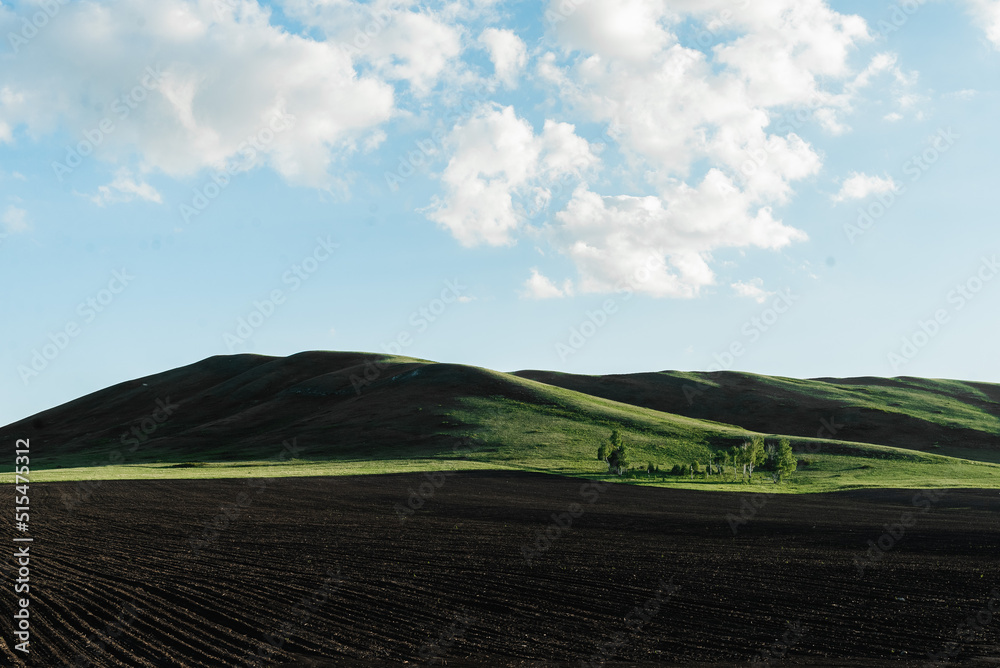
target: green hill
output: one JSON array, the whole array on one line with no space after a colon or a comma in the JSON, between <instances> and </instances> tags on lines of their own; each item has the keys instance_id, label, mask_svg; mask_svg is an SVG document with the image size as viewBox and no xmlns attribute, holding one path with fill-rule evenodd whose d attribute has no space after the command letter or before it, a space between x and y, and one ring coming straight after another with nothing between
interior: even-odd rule
<instances>
[{"instance_id":1,"label":"green hill","mask_svg":"<svg viewBox=\"0 0 1000 668\"><path fill-rule=\"evenodd\" d=\"M892 435L892 422L919 435L918 424L931 424L976 434L973 446L986 453L996 417L988 412L990 386L977 392L967 384L911 379L888 385L782 379L744 374L643 374L632 376L587 377L543 372L502 373L475 367L361 353L307 352L284 358L249 355L223 356L107 388L0 429L0 439L30 438L34 481L87 478L337 474L400 470L484 467L511 468L590 476L605 475L606 466L595 458L597 448L615 428L623 432L637 466L650 462L665 469L679 463L706 462L714 451L740 443L754 433L789 435L805 466L789 490L841 488L855 486L1000 486L1000 467L918 452L934 448L927 438L885 438L890 444L857 442L860 423L846 421L853 411L877 410L883 417L872 434ZM852 426L832 436L815 438L820 417L826 419L832 406L844 408L832 417ZM697 384L693 402L685 406L684 384ZM711 481L673 480L656 484L706 484ZM878 403L884 395L902 406ZM0 480L11 480L9 464Z\"/></svg>"},{"instance_id":2,"label":"green hill","mask_svg":"<svg viewBox=\"0 0 1000 668\"><path fill-rule=\"evenodd\" d=\"M1000 462L1000 385L946 380L911 378L795 379L734 372L695 373L671 372L599 376L576 375L545 371L518 371L515 375L593 395L680 415L736 424L753 431L873 443Z\"/></svg>"}]
</instances>

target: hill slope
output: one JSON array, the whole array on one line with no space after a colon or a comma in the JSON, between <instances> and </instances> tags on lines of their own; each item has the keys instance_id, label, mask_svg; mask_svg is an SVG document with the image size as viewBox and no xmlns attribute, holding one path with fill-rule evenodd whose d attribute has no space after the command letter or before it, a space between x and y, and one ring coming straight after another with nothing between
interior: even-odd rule
<instances>
[{"instance_id":1,"label":"hill slope","mask_svg":"<svg viewBox=\"0 0 1000 668\"><path fill-rule=\"evenodd\" d=\"M705 460L711 448L741 441L746 432L740 428L669 415L480 368L358 353L308 352L282 358L248 355L213 357L185 367L110 387L0 429L0 438L32 437L33 467L67 467L126 462L260 461L280 455L283 441L294 438L304 458L373 459L449 456L458 444L499 461L594 459L595 446L615 427L625 429L640 453L659 449L658 459Z\"/></svg>"},{"instance_id":2,"label":"hill slope","mask_svg":"<svg viewBox=\"0 0 1000 668\"><path fill-rule=\"evenodd\" d=\"M864 384L853 390L848 382L800 381L742 374L708 375L672 373L590 377L538 372L502 373L476 367L362 353L306 352L284 358L249 355L213 357L191 365L110 387L0 429L0 440L30 437L33 481L153 477L201 477L261 475L340 475L349 473L493 467L600 477L607 467L596 459L596 449L615 428L622 430L636 466L705 463L714 451L740 443L757 430L767 435L789 434L798 452L809 459L808 472L797 474L794 488L815 491L863 486L1000 486L1000 467L885 445L846 441L863 433L856 428L816 439L817 424L834 406L845 409L830 416L840 424L854 411L881 410L883 421L873 433L895 444L921 449L933 446L919 431L926 423L970 432L981 449L988 447L996 415L989 413L989 386L978 394L956 382L950 393L919 390L920 380L907 380L910 389L893 387L891 397L903 397L915 413L883 409ZM702 388L688 405L682 389L697 380ZM956 420L960 428L931 422L935 410L948 410L939 420ZM0 463L1 480L10 482L12 461ZM911 432L910 440L894 436L893 427ZM688 415L663 411L668 407Z\"/></svg>"},{"instance_id":3,"label":"hill slope","mask_svg":"<svg viewBox=\"0 0 1000 668\"><path fill-rule=\"evenodd\" d=\"M976 456L975 449L988 460L1000 455L1000 385L981 383L913 378L793 379L734 372L688 373L671 371L621 375L591 376L529 370L514 375L569 389L674 414L735 424L753 431L811 437L829 437L848 441L872 443L943 453L961 451L964 456Z\"/></svg>"}]
</instances>

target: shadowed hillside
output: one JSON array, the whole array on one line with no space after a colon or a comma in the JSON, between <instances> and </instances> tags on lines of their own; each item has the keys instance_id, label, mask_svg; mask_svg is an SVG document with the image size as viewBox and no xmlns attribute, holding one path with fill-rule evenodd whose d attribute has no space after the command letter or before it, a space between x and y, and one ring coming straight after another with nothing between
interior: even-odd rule
<instances>
[{"instance_id":1,"label":"shadowed hillside","mask_svg":"<svg viewBox=\"0 0 1000 668\"><path fill-rule=\"evenodd\" d=\"M52 480L96 475L116 477L153 476L337 475L357 471L492 467L581 475L605 475L608 466L596 458L597 448L618 428L631 449L633 467L702 464L756 432L771 437L788 435L807 468L795 484L828 489L932 483L989 485L1000 469L971 464L967 459L992 459L997 453L997 386L917 379L797 380L734 373L692 374L673 372L597 377L530 371L509 374L476 367L364 353L315 351L280 358L247 354L213 357L191 365L110 387L0 429L0 439L31 438L32 472L51 471ZM946 447L965 447L967 452L948 452ZM10 476L10 465L0 465L0 473Z\"/></svg>"},{"instance_id":2,"label":"shadowed hillside","mask_svg":"<svg viewBox=\"0 0 1000 668\"><path fill-rule=\"evenodd\" d=\"M736 427L706 423L585 395L505 374L475 367L361 353L307 352L284 358L249 355L213 357L185 367L113 386L0 429L2 438L32 437L33 467L69 467L119 463L117 452L127 463L265 460L279 456L284 440L294 438L305 457L346 459L428 457L451 453L460 441L498 459L525 460L541 446L547 459L593 459L592 451L615 426L627 429L640 447L646 442L684 459L707 456L709 443L739 442L746 432Z\"/></svg>"},{"instance_id":3,"label":"shadowed hillside","mask_svg":"<svg viewBox=\"0 0 1000 668\"><path fill-rule=\"evenodd\" d=\"M593 376L529 370L514 375L593 395L680 415L729 423L754 431L872 443L943 453L965 449L984 449L1000 455L1000 385L981 383L913 378L794 379L735 372L692 373L666 371L657 373Z\"/></svg>"}]
</instances>

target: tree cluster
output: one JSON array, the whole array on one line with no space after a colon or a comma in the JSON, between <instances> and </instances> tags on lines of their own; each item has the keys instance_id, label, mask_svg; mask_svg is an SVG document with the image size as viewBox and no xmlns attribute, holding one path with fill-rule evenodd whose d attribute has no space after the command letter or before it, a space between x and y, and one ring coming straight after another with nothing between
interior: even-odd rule
<instances>
[{"instance_id":1,"label":"tree cluster","mask_svg":"<svg viewBox=\"0 0 1000 668\"><path fill-rule=\"evenodd\" d=\"M728 466L732 466L733 480L752 481L755 469L769 472L774 482L778 483L797 469L797 461L789 440L785 437L774 443L767 443L762 435L754 435L739 445L734 445L727 450L713 451L705 465L696 460L688 464L675 464L661 475L659 466L651 461L638 469L639 473L629 471L631 460L629 448L623 441L620 430L614 428L607 443L599 445L597 459L608 464L608 471L621 476L627 474L631 476L639 475L688 477L692 479L697 475L722 475Z\"/></svg>"},{"instance_id":2,"label":"tree cluster","mask_svg":"<svg viewBox=\"0 0 1000 668\"><path fill-rule=\"evenodd\" d=\"M598 460L605 461L608 465L609 471L614 471L620 476L629 466L631 462L629 450L623 440L619 429L614 429L611 434L608 444L602 444L598 451Z\"/></svg>"}]
</instances>

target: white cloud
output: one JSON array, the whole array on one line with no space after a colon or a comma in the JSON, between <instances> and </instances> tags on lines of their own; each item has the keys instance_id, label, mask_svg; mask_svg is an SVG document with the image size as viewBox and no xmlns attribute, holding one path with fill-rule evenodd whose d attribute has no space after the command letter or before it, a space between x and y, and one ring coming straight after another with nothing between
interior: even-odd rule
<instances>
[{"instance_id":1,"label":"white cloud","mask_svg":"<svg viewBox=\"0 0 1000 668\"><path fill-rule=\"evenodd\" d=\"M343 46L355 61L370 63L382 77L407 82L418 95L427 95L462 52L460 27L449 23L449 17L425 7L414 10L412 2L396 0L375 0L369 3L350 0L291 0L284 5L284 11L309 26L321 28L330 44Z\"/></svg>"},{"instance_id":2,"label":"white cloud","mask_svg":"<svg viewBox=\"0 0 1000 668\"><path fill-rule=\"evenodd\" d=\"M552 280L541 274L537 268L532 268L531 275L524 283L523 297L531 299L543 299L560 298L568 296L572 294L572 283L568 278L560 289Z\"/></svg>"},{"instance_id":3,"label":"white cloud","mask_svg":"<svg viewBox=\"0 0 1000 668\"><path fill-rule=\"evenodd\" d=\"M156 203L162 203L162 198L159 192L152 186L141 179L137 181L128 168L122 168L117 172L113 181L107 185L99 186L97 194L89 196L90 200L99 206L103 206L112 203L118 203L131 201L136 198Z\"/></svg>"},{"instance_id":4,"label":"white cloud","mask_svg":"<svg viewBox=\"0 0 1000 668\"><path fill-rule=\"evenodd\" d=\"M755 278L747 282L739 281L732 283L730 287L735 291L737 295L751 299L758 303L762 303L776 293L764 290L762 278Z\"/></svg>"},{"instance_id":5,"label":"white cloud","mask_svg":"<svg viewBox=\"0 0 1000 668\"><path fill-rule=\"evenodd\" d=\"M851 60L857 46L872 39L864 19L832 10L824 0L761 0L735 10L729 0L626 0L588 0L552 29L561 49L540 55L537 64L538 79L551 85L571 112L604 126L625 157L629 188L626 194L602 194L590 185L578 188L564 210L555 215L550 234L554 245L577 264L579 292L602 292L630 283L639 291L657 296L692 297L716 280L710 265L714 249L752 247L776 249L807 238L805 233L780 222L773 209L791 200L795 183L820 173L822 157L785 122L776 122L791 109L808 109L813 120L833 134L849 130L844 121L859 93L878 72L896 65L892 57L879 59L861 79ZM681 24L690 35L691 23L714 26L717 44L704 52L684 45L674 33ZM549 11L559 12L559 0L551 0ZM648 277L636 282L636 271ZM649 252L659 258L650 265Z\"/></svg>"},{"instance_id":6,"label":"white cloud","mask_svg":"<svg viewBox=\"0 0 1000 668\"><path fill-rule=\"evenodd\" d=\"M857 97L863 89L871 87L877 90L888 92L891 102L899 110L885 114L884 119L894 122L903 118L902 112L911 110L926 100L924 96L913 94L912 88L918 79L918 72L905 72L899 64L899 55L889 52L875 54L866 68L846 88L849 99Z\"/></svg>"},{"instance_id":7,"label":"white cloud","mask_svg":"<svg viewBox=\"0 0 1000 668\"><path fill-rule=\"evenodd\" d=\"M852 172L848 178L844 180L838 193L832 197L835 202L864 199L874 194L880 194L896 190L898 186L890 175L883 177Z\"/></svg>"},{"instance_id":8,"label":"white cloud","mask_svg":"<svg viewBox=\"0 0 1000 668\"><path fill-rule=\"evenodd\" d=\"M681 184L662 197L601 196L582 186L578 187L565 210L555 215L559 224L554 233L554 241L561 251L573 259L581 276L579 286L581 292L608 292L628 288L658 297L695 298L701 288L714 283L714 275L708 263L714 248L752 246L775 249L806 238L805 234L774 219L766 206L751 212L747 193L740 190L720 170L711 170L695 189Z\"/></svg>"},{"instance_id":9,"label":"white cloud","mask_svg":"<svg viewBox=\"0 0 1000 668\"><path fill-rule=\"evenodd\" d=\"M10 204L2 216L2 222L6 231L10 233L21 233L30 229L30 225L27 218L27 211Z\"/></svg>"},{"instance_id":10,"label":"white cloud","mask_svg":"<svg viewBox=\"0 0 1000 668\"><path fill-rule=\"evenodd\" d=\"M971 100L977 97L979 92L974 89L964 89L956 91L946 94L946 95L950 97L954 97L963 100Z\"/></svg>"},{"instance_id":11,"label":"white cloud","mask_svg":"<svg viewBox=\"0 0 1000 668\"><path fill-rule=\"evenodd\" d=\"M563 21L558 24L560 36L566 48L600 54L605 58L614 58L639 64L659 54L663 49L676 42L676 38L663 26L671 20L663 0L640 0L588 1L581 4ZM561 0L550 2L549 10L557 15L561 12Z\"/></svg>"},{"instance_id":12,"label":"white cloud","mask_svg":"<svg viewBox=\"0 0 1000 668\"><path fill-rule=\"evenodd\" d=\"M319 187L331 186L330 167L394 112L394 92L390 85L369 74L358 74L349 55L335 42L322 42L289 33L271 24L268 10L246 0L223 2L171 0L109 0L103 3L71 3L61 6L59 18L48 23L16 57L6 58L0 76L0 127L24 125L35 136L61 129L79 142L97 136L102 123L112 123L111 131L101 130L95 157L120 164L135 162L143 174L158 170L172 176L186 176L208 167L216 168L240 158L243 169L268 164L291 182ZM265 131L272 118L283 113L295 117L295 124L248 158L248 138ZM145 76L149 71L160 73L158 81Z\"/></svg>"},{"instance_id":13,"label":"white cloud","mask_svg":"<svg viewBox=\"0 0 1000 668\"><path fill-rule=\"evenodd\" d=\"M436 200L427 216L445 227L464 245L471 246L483 243L491 245L507 245L514 242L513 236L525 214L515 199L531 201L531 208L545 208L550 196L548 186L552 180L564 175L579 173L595 165L597 160L588 143L575 134L573 126L546 120L541 135L536 135L528 122L518 117L511 106L483 105L465 122L455 126L444 143L451 156L442 176L446 192L445 198Z\"/></svg>"},{"instance_id":14,"label":"white cloud","mask_svg":"<svg viewBox=\"0 0 1000 668\"><path fill-rule=\"evenodd\" d=\"M527 50L523 41L511 30L492 28L486 28L479 37L479 41L488 51L498 80L508 88L515 88L517 84L517 79L527 62Z\"/></svg>"},{"instance_id":15,"label":"white cloud","mask_svg":"<svg viewBox=\"0 0 1000 668\"><path fill-rule=\"evenodd\" d=\"M1000 0L966 0L967 5L979 24L980 24L989 40L996 49L1000 50Z\"/></svg>"}]
</instances>

